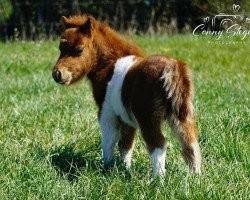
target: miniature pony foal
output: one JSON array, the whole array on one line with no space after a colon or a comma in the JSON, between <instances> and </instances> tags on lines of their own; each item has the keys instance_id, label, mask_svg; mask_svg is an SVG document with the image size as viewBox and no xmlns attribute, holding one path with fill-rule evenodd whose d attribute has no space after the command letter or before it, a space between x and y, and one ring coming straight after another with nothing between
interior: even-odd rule
<instances>
[{"instance_id":1,"label":"miniature pony foal","mask_svg":"<svg viewBox=\"0 0 250 200\"><path fill-rule=\"evenodd\" d=\"M98 21L90 16L74 16L69 18L63 17L62 19L66 28L60 40L60 56L54 68L52 73L54 80L58 83L68 85L72 84L85 76L90 80L92 85L94 98L99 108L99 122L102 134L102 146L104 166L108 167L113 157L115 145L118 143L119 148L122 159L128 169L131 165L131 158L134 145L136 127L140 129L152 162L153 175L164 175L165 171L165 160L166 142L161 130L161 124L163 120L167 120L172 130L177 137L181 144L183 152L183 156L189 167L197 173L200 173L201 160L200 149L198 143L198 134L195 116L192 104L192 98L193 92L190 72L187 65L173 58L169 58L164 56L156 56L144 57L142 50L133 43L123 38L106 24Z\"/></svg>"}]
</instances>

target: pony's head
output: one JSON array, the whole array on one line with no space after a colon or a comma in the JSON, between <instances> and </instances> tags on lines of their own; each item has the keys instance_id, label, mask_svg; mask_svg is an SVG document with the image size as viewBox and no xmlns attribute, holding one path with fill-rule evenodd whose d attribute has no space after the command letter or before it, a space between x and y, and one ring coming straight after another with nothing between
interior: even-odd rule
<instances>
[{"instance_id":1,"label":"pony's head","mask_svg":"<svg viewBox=\"0 0 250 200\"><path fill-rule=\"evenodd\" d=\"M97 23L93 17L89 16L76 16L71 18L61 17L65 27L65 30L63 34L60 39L60 45L59 47L60 51L60 55L56 64L53 69L52 75L54 79L57 83L70 85L80 79L92 69L92 67L96 61L96 51L93 44L93 35L95 31L95 27Z\"/></svg>"}]
</instances>

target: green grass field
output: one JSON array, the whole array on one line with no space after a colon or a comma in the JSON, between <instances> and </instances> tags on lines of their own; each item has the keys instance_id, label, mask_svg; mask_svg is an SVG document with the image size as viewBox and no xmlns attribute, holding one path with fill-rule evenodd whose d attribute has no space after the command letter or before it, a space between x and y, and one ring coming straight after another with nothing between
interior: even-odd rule
<instances>
[{"instance_id":1,"label":"green grass field","mask_svg":"<svg viewBox=\"0 0 250 200\"><path fill-rule=\"evenodd\" d=\"M189 173L187 167L182 159L180 146L172 136L166 123L164 127L164 133L168 142L166 163L167 173L162 183L157 179L152 178L150 160L139 132L133 157L133 163L131 171L127 172L121 163L117 150L116 155L117 164L106 173L102 168L100 140L101 136L97 119L97 108L92 97L90 83L86 80L70 87L64 87L55 83L51 76L51 70L59 55L58 42L50 42L0 43L0 190L0 199L150 199L250 199L250 183L249 179L250 171L249 159L250 145L249 101L250 87L250 41L240 42L236 39L224 40L224 43L208 43L215 38L202 37L198 38L191 35L185 36L159 36L155 37L141 36L134 37L135 41L144 49L146 54L162 54L177 57L188 63L193 72L194 82L196 94L194 99L200 136L199 140L202 150L202 174L199 176Z\"/></svg>"}]
</instances>

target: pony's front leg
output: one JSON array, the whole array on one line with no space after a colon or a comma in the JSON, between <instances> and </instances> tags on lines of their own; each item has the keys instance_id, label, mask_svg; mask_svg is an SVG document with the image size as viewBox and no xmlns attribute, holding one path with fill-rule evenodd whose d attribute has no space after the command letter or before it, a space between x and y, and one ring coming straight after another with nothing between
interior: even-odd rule
<instances>
[{"instance_id":1,"label":"pony's front leg","mask_svg":"<svg viewBox=\"0 0 250 200\"><path fill-rule=\"evenodd\" d=\"M102 146L103 160L105 169L109 168L110 162L112 161L114 153L115 146L118 141L120 137L119 130L119 122L117 118L113 112L102 112L101 116L100 117L100 124L102 135L102 140L101 142Z\"/></svg>"}]
</instances>

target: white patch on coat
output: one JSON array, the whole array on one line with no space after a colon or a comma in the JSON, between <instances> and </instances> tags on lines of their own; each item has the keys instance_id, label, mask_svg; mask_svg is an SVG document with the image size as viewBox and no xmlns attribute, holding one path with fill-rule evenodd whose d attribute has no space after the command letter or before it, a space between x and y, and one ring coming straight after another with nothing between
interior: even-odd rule
<instances>
[{"instance_id":1,"label":"white patch on coat","mask_svg":"<svg viewBox=\"0 0 250 200\"><path fill-rule=\"evenodd\" d=\"M102 135L102 145L104 165L108 165L108 163L112 160L114 152L114 148L120 137L120 136L117 118L118 117L124 122L129 125L133 127L137 126L136 120L131 120L123 104L121 96L121 92L124 79L129 69L136 61L135 56L131 55L118 59L115 65L113 75L111 79L108 83L105 98L102 106L101 113L99 121L101 129Z\"/></svg>"},{"instance_id":2,"label":"white patch on coat","mask_svg":"<svg viewBox=\"0 0 250 200\"><path fill-rule=\"evenodd\" d=\"M137 124L133 116L133 115L129 116L123 104L121 94L122 87L124 79L128 71L133 65L136 61L135 56L131 55L132 56L128 56L118 59L116 63L115 64L113 75L107 86L107 90L103 107L104 109L104 106L109 106L117 117L118 115L122 121L131 126L135 128L137 127Z\"/></svg>"},{"instance_id":3,"label":"white patch on coat","mask_svg":"<svg viewBox=\"0 0 250 200\"><path fill-rule=\"evenodd\" d=\"M150 156L151 158L153 171L152 172L153 176L159 175L160 176L164 176L165 172L165 160L166 152L166 148L155 148L155 149Z\"/></svg>"},{"instance_id":4,"label":"white patch on coat","mask_svg":"<svg viewBox=\"0 0 250 200\"><path fill-rule=\"evenodd\" d=\"M194 159L193 163L194 171L199 174L201 173L201 157L200 148L198 143L193 143L192 145L191 143L192 150L193 148L194 155Z\"/></svg>"}]
</instances>

